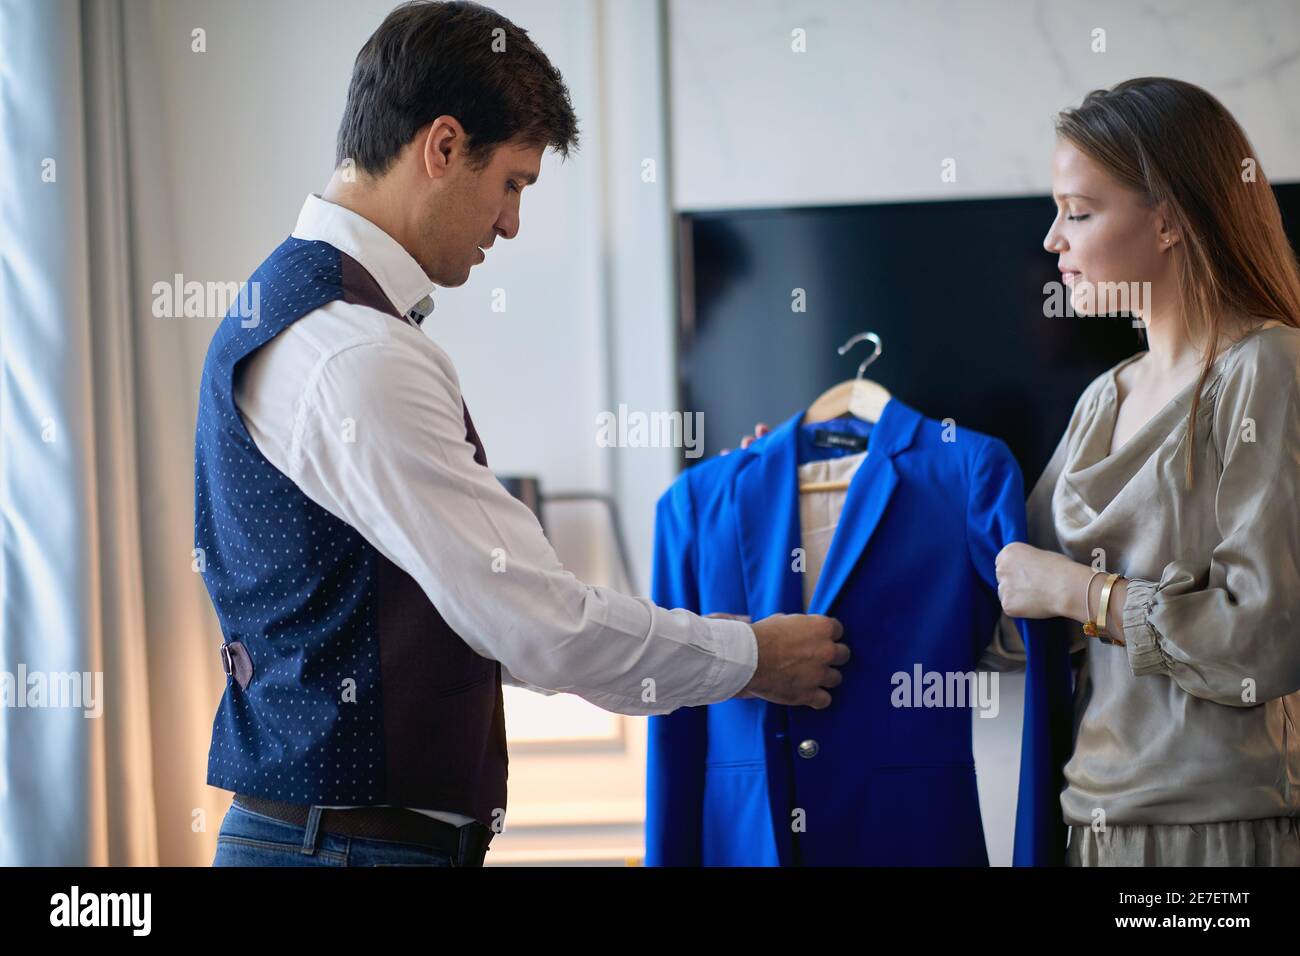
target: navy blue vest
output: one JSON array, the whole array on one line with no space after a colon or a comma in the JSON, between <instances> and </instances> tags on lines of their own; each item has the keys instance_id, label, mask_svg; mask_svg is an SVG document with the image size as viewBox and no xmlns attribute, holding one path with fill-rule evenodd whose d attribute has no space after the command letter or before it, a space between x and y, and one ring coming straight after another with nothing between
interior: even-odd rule
<instances>
[{"instance_id":1,"label":"navy blue vest","mask_svg":"<svg viewBox=\"0 0 1300 956\"><path fill-rule=\"evenodd\" d=\"M231 394L240 363L304 315L333 300L361 303L403 320L372 277L353 259L327 243L287 238L248 280L258 284L259 313L244 319L234 307L215 332L203 369L196 429L195 557L222 626L222 661L230 678L214 720L207 783L227 790L305 805L389 805L462 812L492 826L505 813L507 762L500 665L477 654L449 627L414 579L383 556L352 527L317 505L261 454L245 428ZM482 466L487 458L465 407L466 436Z\"/></svg>"}]
</instances>

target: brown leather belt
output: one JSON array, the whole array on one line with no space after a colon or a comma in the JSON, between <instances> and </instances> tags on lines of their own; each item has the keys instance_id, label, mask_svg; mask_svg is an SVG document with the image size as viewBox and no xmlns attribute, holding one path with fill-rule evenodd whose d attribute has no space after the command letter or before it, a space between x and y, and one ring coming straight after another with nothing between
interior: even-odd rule
<instances>
[{"instance_id":1,"label":"brown leather belt","mask_svg":"<svg viewBox=\"0 0 1300 956\"><path fill-rule=\"evenodd\" d=\"M420 845L445 853L459 866L482 866L493 833L490 828L477 821L460 826L403 808L383 806L342 809L322 809L319 821L319 831L351 837ZM250 811L298 826L307 825L311 807L242 794L235 794L234 803Z\"/></svg>"}]
</instances>

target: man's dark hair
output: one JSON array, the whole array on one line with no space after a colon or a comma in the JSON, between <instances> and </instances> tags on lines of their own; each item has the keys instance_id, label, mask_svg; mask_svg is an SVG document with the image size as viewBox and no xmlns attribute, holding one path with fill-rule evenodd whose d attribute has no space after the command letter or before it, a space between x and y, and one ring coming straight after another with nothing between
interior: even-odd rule
<instances>
[{"instance_id":1,"label":"man's dark hair","mask_svg":"<svg viewBox=\"0 0 1300 956\"><path fill-rule=\"evenodd\" d=\"M577 121L562 76L521 28L489 8L470 2L436 2L413 0L394 9L362 47L356 59L337 141L336 167L350 158L356 167L372 175L382 175L418 130L442 114L456 117L468 135L467 154L472 168L483 168L495 147L512 140L528 146L552 147L565 158L578 141Z\"/></svg>"}]
</instances>

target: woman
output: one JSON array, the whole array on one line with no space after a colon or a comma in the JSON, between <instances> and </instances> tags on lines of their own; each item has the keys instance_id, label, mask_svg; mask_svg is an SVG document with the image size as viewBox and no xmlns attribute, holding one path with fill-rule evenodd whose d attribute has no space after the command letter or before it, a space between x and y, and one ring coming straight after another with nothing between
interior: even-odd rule
<instances>
[{"instance_id":1,"label":"woman","mask_svg":"<svg viewBox=\"0 0 1300 956\"><path fill-rule=\"evenodd\" d=\"M1145 324L1149 347L1095 378L1079 399L1066 432L1028 500L1029 544L1009 544L996 559L1000 601L1010 617L1072 619L1091 632L1079 685L1075 743L1061 800L1070 835L1067 858L1071 865L1300 865L1300 327L1300 276L1273 193L1240 126L1215 98L1193 84L1145 77L1092 93L1058 117L1052 181L1058 212L1043 244L1057 258L1076 313L1087 315L1111 310L1100 291L1117 282L1140 293L1129 307Z\"/></svg>"}]
</instances>

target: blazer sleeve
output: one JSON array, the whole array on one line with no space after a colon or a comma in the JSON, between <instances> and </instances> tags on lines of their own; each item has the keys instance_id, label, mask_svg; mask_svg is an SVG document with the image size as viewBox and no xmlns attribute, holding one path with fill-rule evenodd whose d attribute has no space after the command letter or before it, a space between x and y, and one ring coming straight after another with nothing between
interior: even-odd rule
<instances>
[{"instance_id":1,"label":"blazer sleeve","mask_svg":"<svg viewBox=\"0 0 1300 956\"><path fill-rule=\"evenodd\" d=\"M1025 651L1026 675L1021 757L1014 839L1013 866L1064 865L1067 832L1059 797L1064 783L1063 769L1073 743L1072 706L1072 682L1068 645L1044 632L1038 621L1018 619L1015 624ZM993 438L979 450L972 469L967 519L967 536L972 561L985 585L996 595L995 558L1006 544L1026 541L1026 509L1021 472L1006 444Z\"/></svg>"},{"instance_id":2,"label":"blazer sleeve","mask_svg":"<svg viewBox=\"0 0 1300 956\"><path fill-rule=\"evenodd\" d=\"M1025 510L1027 537L1021 539L1037 548L1062 553L1062 548L1056 533L1052 508L1052 499L1069 454L1073 439L1084 422L1092 415L1099 389L1107 376L1102 375L1094 379L1076 402L1068 425L1026 501ZM982 669L1004 671L1023 669L1027 660L1020 627L1003 614L980 664ZM1086 655L1086 639L1076 623L1060 618L1033 621L1032 628L1041 634L1040 641L1059 641L1067 644L1075 667L1081 666Z\"/></svg>"},{"instance_id":3,"label":"blazer sleeve","mask_svg":"<svg viewBox=\"0 0 1300 956\"><path fill-rule=\"evenodd\" d=\"M1158 581L1129 578L1122 628L1133 675L1164 674L1188 694L1229 706L1248 707L1295 693L1300 684L1300 517L1300 359L1294 349L1261 349L1224 376L1214 411L1212 441L1202 454L1217 455L1221 468L1214 498L1214 520L1219 541L1209 555L1184 555L1163 568Z\"/></svg>"},{"instance_id":4,"label":"blazer sleeve","mask_svg":"<svg viewBox=\"0 0 1300 956\"><path fill-rule=\"evenodd\" d=\"M705 759L707 740L707 711L705 707L684 707L665 715L648 717L645 843L647 866L700 866L702 861L702 821ZM700 612L697 571L695 523L688 482L683 474L660 498L656 510L651 592L652 601L659 606Z\"/></svg>"}]
</instances>

